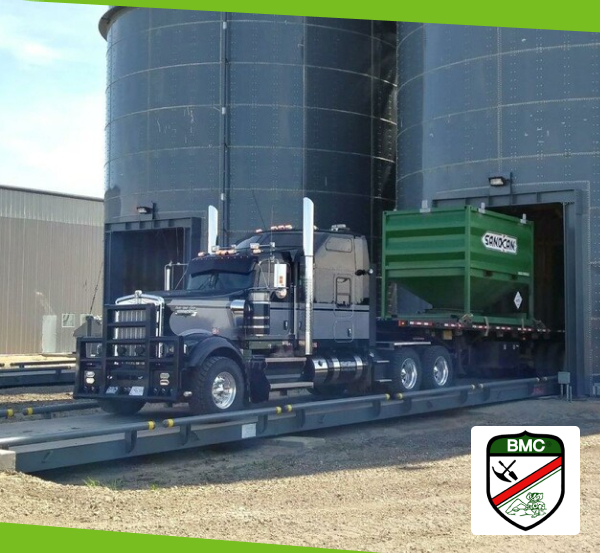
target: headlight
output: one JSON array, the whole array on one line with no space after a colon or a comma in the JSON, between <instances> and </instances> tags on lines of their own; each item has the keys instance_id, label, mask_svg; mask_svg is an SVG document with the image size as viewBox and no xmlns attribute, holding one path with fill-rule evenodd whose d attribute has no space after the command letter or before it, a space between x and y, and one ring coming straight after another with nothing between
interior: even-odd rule
<instances>
[{"instance_id":1,"label":"headlight","mask_svg":"<svg viewBox=\"0 0 600 553\"><path fill-rule=\"evenodd\" d=\"M85 371L84 375L85 379L85 383L91 385L95 383L95 372L93 371Z\"/></svg>"}]
</instances>

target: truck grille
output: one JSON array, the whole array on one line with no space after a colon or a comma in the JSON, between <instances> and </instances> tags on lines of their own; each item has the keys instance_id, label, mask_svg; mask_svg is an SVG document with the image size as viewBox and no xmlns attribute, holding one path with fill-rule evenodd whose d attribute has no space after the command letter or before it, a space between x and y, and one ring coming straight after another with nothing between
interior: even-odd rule
<instances>
[{"instance_id":1,"label":"truck grille","mask_svg":"<svg viewBox=\"0 0 600 553\"><path fill-rule=\"evenodd\" d=\"M123 342L131 340L137 340L146 341L147 327L145 326L117 326L111 329L113 335L110 337L115 340L122 340ZM114 323L146 323L147 310L114 310ZM113 345L113 355L129 356L132 357L136 355L135 349L136 345L124 343L120 345Z\"/></svg>"},{"instance_id":2,"label":"truck grille","mask_svg":"<svg viewBox=\"0 0 600 553\"><path fill-rule=\"evenodd\" d=\"M117 342L112 349L112 355L117 356L133 357L137 355L136 348L140 343L126 343L136 340L144 341L150 338L162 336L162 316L164 303L161 297L135 295L118 299L115 306L111 308L114 325L109 331L108 338ZM156 306L154 311L145 308L150 305ZM154 321L148 320L151 317Z\"/></svg>"},{"instance_id":3,"label":"truck grille","mask_svg":"<svg viewBox=\"0 0 600 553\"><path fill-rule=\"evenodd\" d=\"M79 364L76 397L123 396L139 398L175 398L179 389L179 375L178 370L183 353L183 341L181 337L166 337L162 335L162 310L164 303L149 301L120 301L113 305L105 306L103 338L87 338L78 340L78 362Z\"/></svg>"}]
</instances>

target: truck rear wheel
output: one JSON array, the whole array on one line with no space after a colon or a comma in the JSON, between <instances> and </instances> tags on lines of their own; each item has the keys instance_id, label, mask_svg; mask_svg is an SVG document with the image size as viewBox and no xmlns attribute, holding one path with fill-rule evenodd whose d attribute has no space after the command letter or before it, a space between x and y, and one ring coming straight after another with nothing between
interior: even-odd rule
<instances>
[{"instance_id":1,"label":"truck rear wheel","mask_svg":"<svg viewBox=\"0 0 600 553\"><path fill-rule=\"evenodd\" d=\"M143 400L134 400L124 399L120 400L110 399L99 399L98 403L101 409L107 413L127 416L136 414L144 407L145 403Z\"/></svg>"},{"instance_id":2,"label":"truck rear wheel","mask_svg":"<svg viewBox=\"0 0 600 553\"><path fill-rule=\"evenodd\" d=\"M446 348L439 346L425 347L422 355L423 377L423 387L427 389L437 389L447 387L451 385L453 380L453 366L452 359Z\"/></svg>"},{"instance_id":3,"label":"truck rear wheel","mask_svg":"<svg viewBox=\"0 0 600 553\"><path fill-rule=\"evenodd\" d=\"M421 362L418 353L413 348L402 348L394 352L391 358L391 373L390 377L392 382L386 385L386 388L389 393L399 393L417 391L421 385L422 373Z\"/></svg>"},{"instance_id":4,"label":"truck rear wheel","mask_svg":"<svg viewBox=\"0 0 600 553\"><path fill-rule=\"evenodd\" d=\"M240 410L244 405L244 378L241 369L237 363L228 357L215 357L207 358L202 365L192 371L190 384L192 395L189 401L190 410L196 415L221 413Z\"/></svg>"}]
</instances>

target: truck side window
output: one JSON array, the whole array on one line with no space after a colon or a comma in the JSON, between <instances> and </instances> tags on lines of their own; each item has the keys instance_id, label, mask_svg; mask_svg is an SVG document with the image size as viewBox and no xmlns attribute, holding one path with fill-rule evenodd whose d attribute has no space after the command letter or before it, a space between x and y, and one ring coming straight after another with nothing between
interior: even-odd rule
<instances>
[{"instance_id":1,"label":"truck side window","mask_svg":"<svg viewBox=\"0 0 600 553\"><path fill-rule=\"evenodd\" d=\"M336 301L336 305L342 307L349 307L351 303L351 278L346 276L337 276L336 279L336 289L335 293Z\"/></svg>"}]
</instances>

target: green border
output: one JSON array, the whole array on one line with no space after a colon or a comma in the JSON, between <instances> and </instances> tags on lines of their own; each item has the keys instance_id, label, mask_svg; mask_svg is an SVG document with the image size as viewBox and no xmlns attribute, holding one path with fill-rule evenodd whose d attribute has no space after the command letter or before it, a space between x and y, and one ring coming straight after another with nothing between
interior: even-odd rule
<instances>
[{"instance_id":1,"label":"green border","mask_svg":"<svg viewBox=\"0 0 600 553\"><path fill-rule=\"evenodd\" d=\"M457 2L433 0L427 2L367 3L346 0L325 2L310 0L291 5L271 0L200 2L188 0L130 0L117 3L124 6L181 9L201 9L209 11L219 11L365 19L453 24L581 31L600 31L600 4L577 2L571 2L566 10L564 4L549 0L543 2L524 2L520 0L504 0L500 3L484 3L472 0ZM42 549L55 546L67 551L105 550L110 547L134 547L149 551L156 547L176 547L178 553L197 552L199 548L206 547L208 551L225 552L285 551L302 553L324 551L316 548L219 541L103 531L10 524L0 522L0 541L4 550L24 550L34 547ZM107 5L107 0L81 0L76 2L68 0L26 0L31 1L96 5ZM68 512L64 521L68 524Z\"/></svg>"},{"instance_id":2,"label":"green border","mask_svg":"<svg viewBox=\"0 0 600 553\"><path fill-rule=\"evenodd\" d=\"M456 2L433 0L426 2L359 2L355 0L330 0L326 2L310 0L289 4L273 0L225 0L200 2L191 0L127 0L117 4L125 6L236 12L331 17L453 24L581 31L600 31L600 3L576 1L571 2L567 5L553 0L542 1L504 0L490 3L472 0ZM107 0L28 0L33 1L62 3L107 5Z\"/></svg>"},{"instance_id":3,"label":"green border","mask_svg":"<svg viewBox=\"0 0 600 553\"><path fill-rule=\"evenodd\" d=\"M171 549L177 553L197 553L201 552L220 553L238 552L251 553L267 552L304 553L335 551L318 548L202 539L182 537L80 529L0 523L0 542L3 551L37 550L42 551L58 549L66 553L72 551L85 552L118 551L125 547L130 551L149 553L162 547L162 553ZM68 521L68 512L65 512L65 521Z\"/></svg>"}]
</instances>

